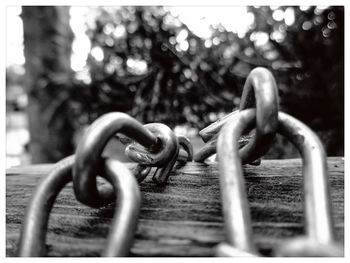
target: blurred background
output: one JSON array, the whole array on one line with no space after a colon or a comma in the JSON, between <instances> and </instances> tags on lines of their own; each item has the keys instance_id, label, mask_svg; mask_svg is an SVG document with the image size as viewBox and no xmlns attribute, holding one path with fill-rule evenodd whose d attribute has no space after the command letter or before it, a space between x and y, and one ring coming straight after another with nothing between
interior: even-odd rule
<instances>
[{"instance_id":1,"label":"blurred background","mask_svg":"<svg viewBox=\"0 0 350 263\"><path fill-rule=\"evenodd\" d=\"M113 111L125 112L143 123L164 122L178 133L190 137L196 152L204 144L198 136L198 131L228 113L238 108L245 78L254 67L263 66L272 71L278 85L280 109L298 118L309 126L319 135L329 156L344 156L344 7L296 6L188 7L136 6L110 7L38 7L6 7L7 48L6 67L6 166L53 162L73 153L77 143L87 126L102 114ZM299 156L296 150L284 137L278 136L273 146L264 158L293 158ZM114 155L121 152L119 143L111 142L105 150Z\"/></svg>"}]
</instances>

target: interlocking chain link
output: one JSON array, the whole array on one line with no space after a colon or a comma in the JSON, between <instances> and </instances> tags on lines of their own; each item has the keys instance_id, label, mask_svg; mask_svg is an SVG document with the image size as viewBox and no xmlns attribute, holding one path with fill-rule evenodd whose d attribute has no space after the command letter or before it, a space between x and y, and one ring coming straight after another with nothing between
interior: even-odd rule
<instances>
[{"instance_id":1,"label":"interlocking chain link","mask_svg":"<svg viewBox=\"0 0 350 263\"><path fill-rule=\"evenodd\" d=\"M160 184L165 183L177 159L179 151L179 144L177 138L170 128L163 124L156 123L143 125L126 114L113 112L103 115L90 126L77 147L76 154L76 162L73 168L73 175L74 189L77 199L83 203L93 207L99 207L110 203L114 199L113 190L109 187L105 187L97 190L96 180L95 178L98 170L100 157L104 147L111 137L115 136L116 133L121 133L125 135L129 138L136 141L143 146L141 151L141 147L136 147L135 144L130 144L125 150L128 157L142 165L137 169L141 174L142 179L149 169L145 165L158 167L153 177L156 182Z\"/></svg>"},{"instance_id":2,"label":"interlocking chain link","mask_svg":"<svg viewBox=\"0 0 350 263\"><path fill-rule=\"evenodd\" d=\"M253 162L267 152L275 136L277 126L278 104L278 92L275 80L271 72L264 68L258 67L251 71L248 76L243 89L240 106L238 111L235 111L200 131L200 135L207 144L194 156L195 161L202 162L216 151L217 134L224 125L232 120L242 110L256 106L257 111L256 126L256 133L252 135L239 138L240 143L242 150L241 157L244 164Z\"/></svg>"},{"instance_id":3,"label":"interlocking chain link","mask_svg":"<svg viewBox=\"0 0 350 263\"><path fill-rule=\"evenodd\" d=\"M118 139L126 146L125 153L129 158L135 162L139 163L136 169L146 176L150 168L150 166L154 166L158 167L153 177L153 181L158 184L163 184L166 182L169 175L176 161L182 163L191 162L193 158L193 147L188 138L182 135L174 137L173 133L169 129L168 127L162 124L158 123L145 124L144 127L149 129L157 134L157 130L163 131L163 135L159 134L161 141L163 141L164 145L171 144L162 152L154 154L138 143L125 136L118 134ZM171 148L175 140L179 148L176 155L174 155L174 159L170 160L166 165L160 162L163 159L171 152ZM163 136L167 133L169 138ZM145 177L139 176L140 179Z\"/></svg>"},{"instance_id":4,"label":"interlocking chain link","mask_svg":"<svg viewBox=\"0 0 350 263\"><path fill-rule=\"evenodd\" d=\"M73 170L73 182L74 190L77 200L87 205L94 207L99 207L111 203L114 199L114 192L112 188L108 186L98 189L96 183L96 177L100 165L101 155L103 150L109 139L117 133L123 133L136 140L137 140L152 151L154 151L160 147L160 142L156 136L146 129L137 121L126 114L118 112L112 112L104 115L100 117L91 124L78 145L76 152L76 161Z\"/></svg>"},{"instance_id":5,"label":"interlocking chain link","mask_svg":"<svg viewBox=\"0 0 350 263\"><path fill-rule=\"evenodd\" d=\"M48 176L42 178L35 191L27 208L24 220L22 224L18 255L26 257L31 256L37 257L45 255L45 244L49 215L57 196L66 184L72 180L72 167L75 162L75 156L69 156L56 164ZM113 185L114 194L118 196L115 207L115 211L110 232L107 239L107 246L102 256L124 256L128 255L136 229L141 199L140 191L134 176L125 165L115 160L107 159L104 164L105 169L99 173Z\"/></svg>"},{"instance_id":6,"label":"interlocking chain link","mask_svg":"<svg viewBox=\"0 0 350 263\"><path fill-rule=\"evenodd\" d=\"M159 184L164 184L167 180L170 173L177 159L179 152L179 143L177 138L170 128L163 124L157 123L153 123L142 126L146 129L153 133L161 141L161 146L158 151L153 153L149 151L140 145L134 142L128 145L125 150L125 154L132 160L142 165L154 166L158 167L153 177L154 181Z\"/></svg>"},{"instance_id":7,"label":"interlocking chain link","mask_svg":"<svg viewBox=\"0 0 350 263\"><path fill-rule=\"evenodd\" d=\"M303 256L307 255L311 256L340 255L342 250L334 240L333 224L331 216L330 196L325 153L322 144L316 135L304 124L286 113L278 112L278 132L288 138L298 149L303 159L304 193L305 197L304 208L306 221L306 237L300 238L284 243L277 251L277 255L284 256ZM219 161L220 185L224 215L224 220L228 244L218 245L217 252L219 256L258 255L252 240L252 231L249 208L245 187L241 161L242 149L238 150L238 137L255 123L257 111L250 109L239 112L229 123L225 124L220 132L217 145ZM327 251L320 249L327 247Z\"/></svg>"},{"instance_id":8,"label":"interlocking chain link","mask_svg":"<svg viewBox=\"0 0 350 263\"><path fill-rule=\"evenodd\" d=\"M133 161L139 163L139 170L141 170L145 165L158 167L157 168L153 176L153 181L157 184L165 184L177 160L183 163L188 161L192 161L193 155L193 149L189 139L184 136L177 136L165 125L158 123L150 123L143 126L156 135L160 140L162 145L157 153L153 153L148 150L137 142L130 140L124 140L124 142L127 146L124 153ZM180 146L184 148L180 150Z\"/></svg>"},{"instance_id":9,"label":"interlocking chain link","mask_svg":"<svg viewBox=\"0 0 350 263\"><path fill-rule=\"evenodd\" d=\"M288 138L298 149L303 159L305 231L306 235L284 242L275 249L276 256L343 256L343 248L335 242L331 210L326 158L322 144L316 135L304 124L286 113L278 112L278 95L276 83L270 71L263 68L256 68L250 72L245 83L239 109L200 131L200 135L206 144L194 157L195 161L201 162L217 151L219 163L220 187L227 241L218 245L216 251L218 256L260 256L252 238L252 230L250 214L242 167L245 163L260 164L260 157L266 154L277 132ZM157 184L165 184L177 160L183 164L193 159L193 149L191 143L185 136L176 136L168 126L158 123L142 124L125 113L115 112L103 115L91 124L77 147L76 154L61 160L46 177L41 179L29 203L22 226L18 252L20 256L41 256L45 254L45 244L49 215L57 196L68 182L73 181L74 192L77 200L91 207L99 207L104 206L116 200L115 213L103 256L128 256L136 228L140 206L140 190L137 183L145 179L152 167L157 167L152 180ZM116 159L100 157L106 145L114 135L126 146L125 153L136 165L130 169ZM104 177L109 183L97 186L97 175Z\"/></svg>"},{"instance_id":10,"label":"interlocking chain link","mask_svg":"<svg viewBox=\"0 0 350 263\"><path fill-rule=\"evenodd\" d=\"M164 124L151 124L143 126L134 119L123 113L110 113L100 117L91 125L79 144L75 155L70 156L57 163L49 174L40 181L30 201L22 226L18 256L41 256L45 254L45 241L49 215L55 200L59 193L67 183L73 180L73 186L76 197L79 201L93 207L100 207L117 200L114 217L103 256L126 256L129 252L136 228L140 206L140 192L137 181L142 181L148 174L152 165L158 166L155 176L158 182L165 183L178 157L180 144L184 149L180 161L192 160L192 146L187 138L181 137L177 138L173 132ZM144 148L144 157L152 157L151 161L137 164L133 169L133 173L123 164L112 158L105 159L101 157L102 152L109 139L114 136L117 132L125 134L130 138L137 140ZM96 179L97 174L103 177L111 184L100 185L97 190Z\"/></svg>"}]
</instances>

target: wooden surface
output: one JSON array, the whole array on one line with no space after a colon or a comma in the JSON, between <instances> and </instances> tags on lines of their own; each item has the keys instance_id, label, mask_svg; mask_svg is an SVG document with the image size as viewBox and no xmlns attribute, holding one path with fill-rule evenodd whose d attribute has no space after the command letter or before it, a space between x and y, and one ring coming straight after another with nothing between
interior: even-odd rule
<instances>
[{"instance_id":1,"label":"wooden surface","mask_svg":"<svg viewBox=\"0 0 350 263\"><path fill-rule=\"evenodd\" d=\"M225 239L222 220L217 163L206 164L189 163L171 173L168 184L164 187L157 187L151 180L151 176L141 183L142 199L142 206L134 244L130 251L130 256L213 256L215 245ZM298 158L287 160L263 160L260 166L244 166L253 225L254 240L263 255L270 255L274 246L287 238L303 234L303 216L301 162ZM81 204L74 199L71 182L60 194L51 213L47 238L47 244L48 256L99 256L104 247L113 212L113 205L99 209L94 209ZM6 256L16 256L20 228L26 206L36 184L41 176L45 176L51 169L53 165L35 165L31 166L8 169L6 179ZM344 243L344 158L328 158L328 165L336 238L339 242Z\"/></svg>"}]
</instances>

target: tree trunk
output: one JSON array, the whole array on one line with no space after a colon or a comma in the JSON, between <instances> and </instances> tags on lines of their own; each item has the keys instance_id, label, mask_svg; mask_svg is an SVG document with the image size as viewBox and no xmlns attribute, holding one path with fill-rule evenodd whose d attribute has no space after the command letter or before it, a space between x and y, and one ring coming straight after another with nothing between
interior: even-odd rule
<instances>
[{"instance_id":1,"label":"tree trunk","mask_svg":"<svg viewBox=\"0 0 350 263\"><path fill-rule=\"evenodd\" d=\"M30 151L32 163L49 162L54 162L66 155L70 154L72 150L72 143L65 141L57 130L56 122L53 113L57 107L57 100L62 97L62 93L64 85L56 85L52 80L58 77L62 80L67 79L72 75L70 64L71 50L73 38L73 33L69 24L69 7L54 6L44 7L29 6L22 8L22 13L24 36L24 47L26 78L26 86L28 97L28 105L27 110L29 122L30 140Z\"/></svg>"}]
</instances>

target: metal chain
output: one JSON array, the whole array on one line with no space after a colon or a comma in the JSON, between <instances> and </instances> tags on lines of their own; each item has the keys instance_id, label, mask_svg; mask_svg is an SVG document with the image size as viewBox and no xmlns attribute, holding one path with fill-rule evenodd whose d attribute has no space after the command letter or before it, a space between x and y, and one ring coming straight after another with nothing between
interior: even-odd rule
<instances>
[{"instance_id":1,"label":"metal chain","mask_svg":"<svg viewBox=\"0 0 350 263\"><path fill-rule=\"evenodd\" d=\"M135 162L145 163L148 165L152 165L151 161L147 161L152 158L152 153L148 152L146 148L126 136L121 134L117 134L116 137L118 140L128 148L125 152L125 153L130 159L133 158ZM182 162L191 162L193 159L193 147L190 141L186 136L181 135L177 136L179 146L183 148L179 148L179 153L177 161ZM140 160L137 156L137 154L140 154ZM152 125L156 123L154 123L149 124Z\"/></svg>"},{"instance_id":2,"label":"metal chain","mask_svg":"<svg viewBox=\"0 0 350 263\"><path fill-rule=\"evenodd\" d=\"M238 139L242 148L242 159L243 163L260 164L260 161L255 161L267 152L275 136L277 126L278 104L278 92L275 80L271 72L264 68L259 67L252 70L248 76L243 89L239 110L235 111L200 131L200 135L207 144L194 156L194 160L198 162L202 162L211 155L216 153L216 149L217 135L222 127L233 119L242 110L256 106L257 111L256 128L256 133Z\"/></svg>"},{"instance_id":3,"label":"metal chain","mask_svg":"<svg viewBox=\"0 0 350 263\"><path fill-rule=\"evenodd\" d=\"M117 137L120 142L126 145L125 154L133 161L139 163L136 168L140 173L145 175L138 177L141 179L139 181L143 180L147 175L150 170L150 167L153 166L158 167L153 177L153 181L158 184L163 184L166 182L169 175L176 161L182 163L191 162L193 158L193 147L190 141L187 137L181 135L177 136L177 143L180 148L179 149L177 156L174 160L170 160L166 165L166 168L162 163L157 163L160 159L159 154L155 154L150 152L143 146L124 135L118 134ZM164 129L169 132L169 127L159 123L144 124L144 128L153 129L155 133L157 129ZM166 155L161 156L163 159ZM170 134L172 136L173 133L171 131ZM175 142L176 139L172 138Z\"/></svg>"},{"instance_id":4,"label":"metal chain","mask_svg":"<svg viewBox=\"0 0 350 263\"><path fill-rule=\"evenodd\" d=\"M45 253L45 244L48 221L50 212L57 196L66 184L72 180L71 170L75 157L74 155L63 159L60 162L56 163L52 171L46 176L41 178L36 188L26 209L25 215L21 227L18 255L23 257L36 256L43 256Z\"/></svg>"},{"instance_id":5,"label":"metal chain","mask_svg":"<svg viewBox=\"0 0 350 263\"><path fill-rule=\"evenodd\" d=\"M142 165L147 165L151 164L159 167L156 172L154 178L161 183L165 183L173 166L177 159L179 148L178 142L176 137L168 126L161 124L148 124L144 126L137 121L126 114L113 112L106 114L97 119L89 128L80 142L76 151L76 162L73 168L73 175L74 189L77 199L83 203L93 207L97 207L105 205L113 201L113 190L109 187L97 189L96 180L96 176L98 169L100 156L108 140L117 133L121 133L125 135L129 138L136 141L146 148L147 155L136 154L136 156L142 156L144 159ZM143 167L138 167L137 171L144 171ZM152 159L145 159L151 154Z\"/></svg>"},{"instance_id":6,"label":"metal chain","mask_svg":"<svg viewBox=\"0 0 350 263\"><path fill-rule=\"evenodd\" d=\"M127 256L128 254L134 238L134 234L136 230L139 214L141 202L141 195L140 190L135 178L126 166L119 161L108 159L106 162L104 175L106 175L106 179L112 184L118 193L117 202L115 206L115 211L111 227L111 234L109 234L107 241L107 245L103 256L113 257L120 256Z\"/></svg>"},{"instance_id":7,"label":"metal chain","mask_svg":"<svg viewBox=\"0 0 350 263\"><path fill-rule=\"evenodd\" d=\"M57 196L67 183L72 181L72 168L75 162L75 155L63 159L55 165L53 169L47 176L42 178L32 196L29 204L27 208L21 230L18 255L24 257L36 257L45 255L46 231L47 233L49 215ZM128 255L136 229L140 205L141 194L136 180L134 176L125 165L115 160L109 159L104 161L104 170L99 173L113 185L114 193L118 195L117 201L115 207L115 211L110 232L107 239L107 245L103 255L106 256L124 256Z\"/></svg>"},{"instance_id":8,"label":"metal chain","mask_svg":"<svg viewBox=\"0 0 350 263\"><path fill-rule=\"evenodd\" d=\"M75 155L70 156L57 163L49 174L40 181L31 199L22 226L18 256L41 256L45 254L45 242L49 215L55 200L57 196L67 183L73 180L73 185L76 197L81 202L93 207L100 207L117 200L115 212L104 256L126 256L129 252L136 227L140 208L140 191L136 181L142 181L148 174L151 168L149 164L157 165L159 167L155 174L157 180L164 183L179 155L179 144L184 148L178 161L192 160L192 146L186 137L179 136L179 140L167 126L160 124L152 124L143 126L134 119L123 113L109 113L99 118L91 125L79 144ZM116 132L125 133L129 137L135 139L146 147L145 153L154 158L151 162L146 162L142 164L138 164L132 169L134 174L123 164L112 158L105 159L100 156L108 141ZM108 180L111 185L101 185L97 191L96 180L97 174ZM118 192L118 199L114 198Z\"/></svg>"},{"instance_id":9,"label":"metal chain","mask_svg":"<svg viewBox=\"0 0 350 263\"><path fill-rule=\"evenodd\" d=\"M275 251L277 256L341 256L343 251L340 245L335 242L331 210L326 158L323 147L317 136L304 124L286 113L278 112L278 95L276 83L270 71L263 68L256 68L248 75L243 91L239 110L235 111L200 131L200 135L206 144L194 157L195 161L201 162L217 151L219 163L220 183L224 220L228 243L221 243L216 250L218 256L260 256L252 240L252 229L249 208L242 167L245 163L260 164L260 157L266 154L277 132L287 137L298 149L304 161L303 169L305 201L304 203L306 235L282 243ZM152 123L143 125L125 113L115 112L103 115L91 124L78 145L75 155L66 158L57 163L49 174L40 181L31 199L22 225L19 248L19 256L41 256L45 254L45 244L49 215L57 196L68 182L73 181L74 192L77 200L91 207L102 207L114 201L119 194L104 256L126 256L129 252L136 228L140 206L140 190L137 183L145 179L153 167L157 167L152 180L158 184L165 184L176 162L185 163L193 159L192 143L184 136L176 136L168 126L160 123ZM126 146L124 154L137 164L131 169L113 158L103 159L101 155L107 143L114 135ZM97 175L104 177L110 184L97 186ZM248 109L256 106L256 109Z\"/></svg>"},{"instance_id":10,"label":"metal chain","mask_svg":"<svg viewBox=\"0 0 350 263\"><path fill-rule=\"evenodd\" d=\"M190 141L186 136L180 135L178 137L177 135L178 141L180 146L183 147L183 151L181 148L180 150L178 158L178 161L183 163L190 162L193 160L193 147ZM187 159L186 157L187 154Z\"/></svg>"},{"instance_id":11,"label":"metal chain","mask_svg":"<svg viewBox=\"0 0 350 263\"><path fill-rule=\"evenodd\" d=\"M341 256L342 250L339 245L335 243L331 213L329 186L325 154L322 144L316 135L304 124L286 113L278 112L278 128L277 132L287 137L298 149L303 159L304 190L305 198L304 207L306 220L306 237L298 238L283 244L277 249L277 255L282 256L332 256L336 255ZM253 125L256 118L256 110L250 109L241 111L224 126L220 132L217 145L219 161L220 183L225 227L227 235L227 244L220 244L217 248L217 256L235 256L239 255L254 256L259 255L252 241L252 230L249 209L242 168L242 160L243 149L238 150L238 137Z\"/></svg>"},{"instance_id":12,"label":"metal chain","mask_svg":"<svg viewBox=\"0 0 350 263\"><path fill-rule=\"evenodd\" d=\"M138 163L141 167L146 165L151 166L157 167L153 177L153 181L158 184L165 184L171 171L176 162L179 161L183 163L188 161L192 161L193 153L193 149L189 139L184 136L177 136L165 125L158 123L150 123L143 126L158 136L164 146L164 147L159 150L159 153L153 153L149 151L144 147L138 143L133 141L128 141L128 144L125 150L125 154L132 160ZM178 148L182 145L183 150ZM172 152L175 146L175 153Z\"/></svg>"}]
</instances>

